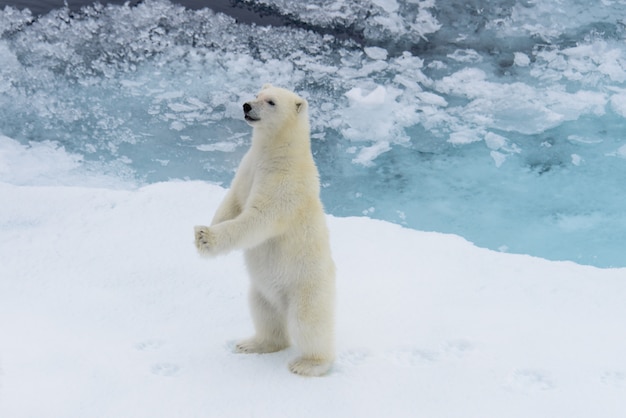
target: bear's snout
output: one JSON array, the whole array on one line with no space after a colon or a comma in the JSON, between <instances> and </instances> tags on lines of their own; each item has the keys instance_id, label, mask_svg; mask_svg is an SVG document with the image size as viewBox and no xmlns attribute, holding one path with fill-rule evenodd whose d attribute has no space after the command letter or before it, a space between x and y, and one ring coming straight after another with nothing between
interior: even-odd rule
<instances>
[{"instance_id":1,"label":"bear's snout","mask_svg":"<svg viewBox=\"0 0 626 418\"><path fill-rule=\"evenodd\" d=\"M248 102L243 104L244 117L246 121L251 123L260 120L257 110L253 108L251 104Z\"/></svg>"}]
</instances>

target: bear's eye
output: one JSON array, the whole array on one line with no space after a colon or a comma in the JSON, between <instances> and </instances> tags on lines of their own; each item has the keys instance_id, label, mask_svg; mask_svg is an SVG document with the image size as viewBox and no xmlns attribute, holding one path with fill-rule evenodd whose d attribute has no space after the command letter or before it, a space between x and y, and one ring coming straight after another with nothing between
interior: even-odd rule
<instances>
[{"instance_id":1,"label":"bear's eye","mask_svg":"<svg viewBox=\"0 0 626 418\"><path fill-rule=\"evenodd\" d=\"M267 100L267 103L271 106L275 106L275 102L272 100Z\"/></svg>"}]
</instances>

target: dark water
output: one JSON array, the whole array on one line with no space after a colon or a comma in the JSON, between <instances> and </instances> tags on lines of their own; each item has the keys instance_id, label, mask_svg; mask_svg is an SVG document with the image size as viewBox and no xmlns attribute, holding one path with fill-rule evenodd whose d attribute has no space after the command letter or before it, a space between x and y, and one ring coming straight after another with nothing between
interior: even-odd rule
<instances>
[{"instance_id":1,"label":"dark water","mask_svg":"<svg viewBox=\"0 0 626 418\"><path fill-rule=\"evenodd\" d=\"M221 12L233 17L240 23L255 23L261 25L269 25L280 26L288 24L287 20L276 15L265 12L262 8L244 4L240 1L232 0L177 0L173 2L184 6L189 9L195 10L205 8L209 8L217 12ZM77 11L83 7L93 4L97 2L92 0L0 0L0 9L9 6L19 9L29 9L36 17L47 13L52 10L61 8L67 5L70 10ZM127 3L132 6L141 3L142 0L106 0L108 1L98 1L103 4L123 4Z\"/></svg>"}]
</instances>

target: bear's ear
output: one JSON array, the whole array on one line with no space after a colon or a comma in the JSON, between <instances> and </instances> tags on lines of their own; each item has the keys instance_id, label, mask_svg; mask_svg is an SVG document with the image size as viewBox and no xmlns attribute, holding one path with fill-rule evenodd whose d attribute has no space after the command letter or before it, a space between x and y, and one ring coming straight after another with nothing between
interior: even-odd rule
<instances>
[{"instance_id":1,"label":"bear's ear","mask_svg":"<svg viewBox=\"0 0 626 418\"><path fill-rule=\"evenodd\" d=\"M298 99L295 104L297 113L301 113L302 111L306 109L307 105L307 101L304 99Z\"/></svg>"},{"instance_id":2,"label":"bear's ear","mask_svg":"<svg viewBox=\"0 0 626 418\"><path fill-rule=\"evenodd\" d=\"M272 84L266 83L264 85L263 83L262 90L264 90L270 88L274 87L273 86Z\"/></svg>"}]
</instances>

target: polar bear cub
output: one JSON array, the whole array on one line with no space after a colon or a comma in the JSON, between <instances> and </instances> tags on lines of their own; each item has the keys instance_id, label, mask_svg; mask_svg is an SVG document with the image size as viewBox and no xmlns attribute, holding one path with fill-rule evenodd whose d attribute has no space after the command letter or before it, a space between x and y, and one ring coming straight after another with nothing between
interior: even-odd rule
<instances>
[{"instance_id":1,"label":"polar bear cub","mask_svg":"<svg viewBox=\"0 0 626 418\"><path fill-rule=\"evenodd\" d=\"M322 204L319 197L320 189L318 172L311 153L307 101L291 91L265 84L255 99L243 104L244 118L253 129L251 147L242 160L230 188L215 214L210 227L195 226L195 244L200 254L211 256L239 249L245 250L245 259L250 278L249 304L256 332L254 336L236 344L236 351L243 353L269 353L284 349L293 342L302 355L289 363L289 369L298 375L319 376L328 372L334 360L334 324L335 268L331 255L328 231Z\"/></svg>"}]
</instances>

